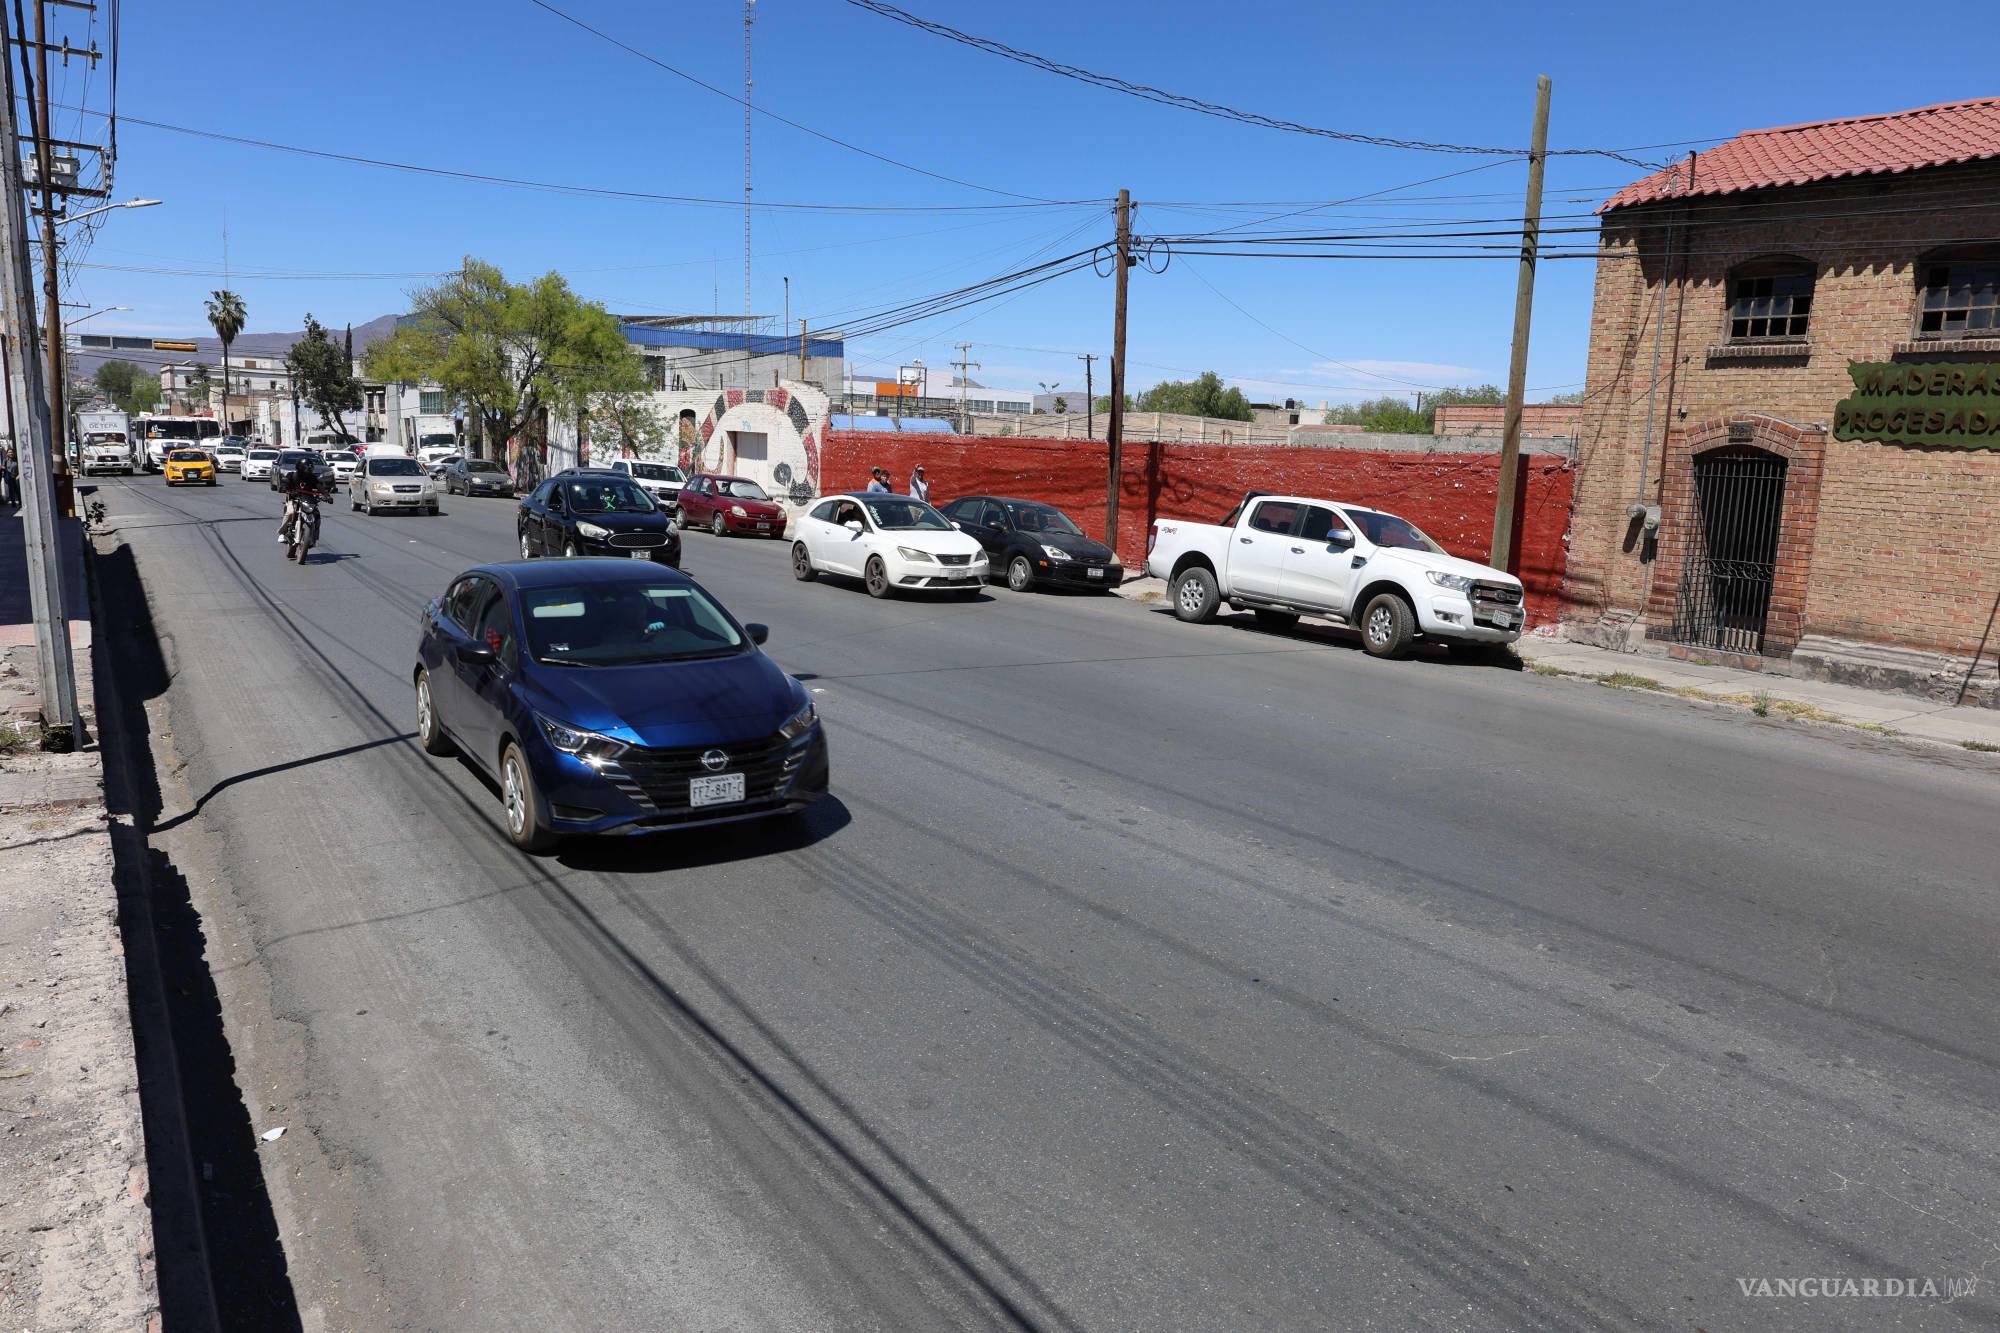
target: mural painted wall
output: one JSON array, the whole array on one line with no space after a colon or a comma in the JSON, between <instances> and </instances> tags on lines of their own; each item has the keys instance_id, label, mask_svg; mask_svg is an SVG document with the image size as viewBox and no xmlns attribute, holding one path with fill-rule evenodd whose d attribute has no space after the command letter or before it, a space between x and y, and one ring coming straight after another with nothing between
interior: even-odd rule
<instances>
[{"instance_id":1,"label":"mural painted wall","mask_svg":"<svg viewBox=\"0 0 2000 1333\"><path fill-rule=\"evenodd\" d=\"M831 404L827 395L815 386L787 381L769 389L738 389L656 393L652 399L668 426L667 444L647 456L694 471L722 472L748 477L791 506L800 507L819 494L824 443Z\"/></svg>"}]
</instances>

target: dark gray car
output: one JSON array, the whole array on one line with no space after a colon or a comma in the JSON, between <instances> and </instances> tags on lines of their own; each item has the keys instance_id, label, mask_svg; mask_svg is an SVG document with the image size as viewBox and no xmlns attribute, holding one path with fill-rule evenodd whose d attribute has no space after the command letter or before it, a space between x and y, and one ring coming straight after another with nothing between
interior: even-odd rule
<instances>
[{"instance_id":1,"label":"dark gray car","mask_svg":"<svg viewBox=\"0 0 2000 1333\"><path fill-rule=\"evenodd\" d=\"M473 496L513 496L514 489L511 477L502 464L491 460L469 459L460 457L442 469L440 477L446 493Z\"/></svg>"}]
</instances>

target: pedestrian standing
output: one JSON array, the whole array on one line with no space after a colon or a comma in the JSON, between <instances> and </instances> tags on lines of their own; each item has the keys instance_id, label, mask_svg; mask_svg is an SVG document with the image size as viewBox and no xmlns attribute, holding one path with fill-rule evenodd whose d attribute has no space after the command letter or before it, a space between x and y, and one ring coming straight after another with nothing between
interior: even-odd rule
<instances>
[{"instance_id":1,"label":"pedestrian standing","mask_svg":"<svg viewBox=\"0 0 2000 1333\"><path fill-rule=\"evenodd\" d=\"M872 469L870 480L866 488L867 493L890 493L890 487L888 483L886 470L878 466Z\"/></svg>"},{"instance_id":2,"label":"pedestrian standing","mask_svg":"<svg viewBox=\"0 0 2000 1333\"><path fill-rule=\"evenodd\" d=\"M0 448L0 502L18 506L21 501L18 455L14 444L10 441Z\"/></svg>"},{"instance_id":3,"label":"pedestrian standing","mask_svg":"<svg viewBox=\"0 0 2000 1333\"><path fill-rule=\"evenodd\" d=\"M925 477L925 468L920 464L914 468L909 481L909 494L917 500L929 503L930 489Z\"/></svg>"}]
</instances>

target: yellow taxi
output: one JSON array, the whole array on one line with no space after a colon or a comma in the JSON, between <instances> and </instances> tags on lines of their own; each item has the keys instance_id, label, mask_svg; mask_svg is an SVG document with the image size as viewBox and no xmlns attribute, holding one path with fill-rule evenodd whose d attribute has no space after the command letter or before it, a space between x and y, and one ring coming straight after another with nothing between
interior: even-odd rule
<instances>
[{"instance_id":1,"label":"yellow taxi","mask_svg":"<svg viewBox=\"0 0 2000 1333\"><path fill-rule=\"evenodd\" d=\"M189 484L218 485L216 461L203 450L182 448L169 450L163 462L164 479L168 485Z\"/></svg>"}]
</instances>

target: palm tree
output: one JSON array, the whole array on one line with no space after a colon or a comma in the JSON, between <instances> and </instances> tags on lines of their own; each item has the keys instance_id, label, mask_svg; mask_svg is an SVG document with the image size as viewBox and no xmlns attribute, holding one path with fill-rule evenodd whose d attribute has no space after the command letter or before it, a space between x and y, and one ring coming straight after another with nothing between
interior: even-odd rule
<instances>
[{"instance_id":1,"label":"palm tree","mask_svg":"<svg viewBox=\"0 0 2000 1333\"><path fill-rule=\"evenodd\" d=\"M208 319L222 345L223 393L222 425L225 434L230 433L229 411L230 351L232 343L241 332L246 322L246 309L240 296L229 290L215 290L206 305Z\"/></svg>"}]
</instances>

